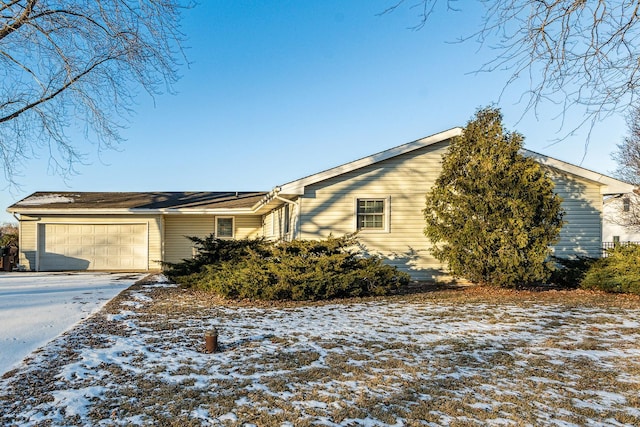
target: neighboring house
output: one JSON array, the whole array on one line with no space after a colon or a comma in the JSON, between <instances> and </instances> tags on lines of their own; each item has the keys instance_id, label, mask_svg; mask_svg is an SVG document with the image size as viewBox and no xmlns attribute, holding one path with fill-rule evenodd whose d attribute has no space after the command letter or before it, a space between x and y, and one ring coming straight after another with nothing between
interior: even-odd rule
<instances>
[{"instance_id":1,"label":"neighboring house","mask_svg":"<svg viewBox=\"0 0 640 427\"><path fill-rule=\"evenodd\" d=\"M8 211L18 216L20 227L20 263L30 270L159 270L162 261L176 262L193 256L193 244L186 236L207 236L212 233L221 238L265 237L269 239L317 239L357 232L360 244L367 253L380 255L389 263L407 271L417 280L433 280L445 275L445 267L430 255L428 241L423 233L425 196L440 173L442 160L451 139L461 134L462 128L455 128L276 187L268 192L238 193L35 193L9 207ZM566 223L554 251L557 256L587 255L600 256L601 249L603 196L632 192L632 186L616 179L523 149L523 154L534 158L547 168L563 201Z\"/></svg>"},{"instance_id":2,"label":"neighboring house","mask_svg":"<svg viewBox=\"0 0 640 427\"><path fill-rule=\"evenodd\" d=\"M610 245L622 242L640 242L640 196L634 193L626 193L605 198L603 205L603 243Z\"/></svg>"}]
</instances>

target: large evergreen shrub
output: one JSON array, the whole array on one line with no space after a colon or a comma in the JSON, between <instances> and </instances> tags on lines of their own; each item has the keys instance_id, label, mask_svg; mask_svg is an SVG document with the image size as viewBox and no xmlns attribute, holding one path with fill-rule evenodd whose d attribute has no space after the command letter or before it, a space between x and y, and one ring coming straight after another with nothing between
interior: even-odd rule
<instances>
[{"instance_id":1,"label":"large evergreen shrub","mask_svg":"<svg viewBox=\"0 0 640 427\"><path fill-rule=\"evenodd\" d=\"M632 244L622 245L607 250L607 257L596 260L586 274L581 284L582 288L603 290L609 292L640 294L640 245Z\"/></svg>"},{"instance_id":2,"label":"large evergreen shrub","mask_svg":"<svg viewBox=\"0 0 640 427\"><path fill-rule=\"evenodd\" d=\"M186 260L181 264L172 264L166 274L178 283L213 292L225 297L273 300L319 300L336 298L390 294L409 282L409 276L375 257L363 257L353 250L356 245L355 236L346 236L318 241L313 240L272 243L262 240L258 242L250 240L238 241L233 244L223 243L212 237L196 241L201 247L199 260ZM229 244L229 250L219 250ZM211 256L222 253L230 256Z\"/></svg>"},{"instance_id":3,"label":"large evergreen shrub","mask_svg":"<svg viewBox=\"0 0 640 427\"><path fill-rule=\"evenodd\" d=\"M442 171L428 195L424 212L426 222L425 233L433 244L431 251L436 258L447 263L452 274L476 283L508 287L524 285L546 280L551 272L550 247L556 241L562 225L561 199L553 191L553 182L537 162L520 154L524 138L519 134L505 131L502 124L502 116L498 109L486 108L478 111L473 119L468 123L460 137L454 138L443 160Z\"/></svg>"}]
</instances>

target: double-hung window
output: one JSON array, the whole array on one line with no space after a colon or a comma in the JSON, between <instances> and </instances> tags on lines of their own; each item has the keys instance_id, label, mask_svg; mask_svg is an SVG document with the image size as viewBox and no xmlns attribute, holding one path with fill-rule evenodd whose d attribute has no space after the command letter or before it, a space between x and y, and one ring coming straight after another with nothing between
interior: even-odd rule
<instances>
[{"instance_id":1,"label":"double-hung window","mask_svg":"<svg viewBox=\"0 0 640 427\"><path fill-rule=\"evenodd\" d=\"M234 238L234 224L233 217L216 217L216 238Z\"/></svg>"},{"instance_id":2,"label":"double-hung window","mask_svg":"<svg viewBox=\"0 0 640 427\"><path fill-rule=\"evenodd\" d=\"M361 199L357 199L357 214L357 229L362 231L366 230L383 231L388 230L388 199L382 198L363 198Z\"/></svg>"}]
</instances>

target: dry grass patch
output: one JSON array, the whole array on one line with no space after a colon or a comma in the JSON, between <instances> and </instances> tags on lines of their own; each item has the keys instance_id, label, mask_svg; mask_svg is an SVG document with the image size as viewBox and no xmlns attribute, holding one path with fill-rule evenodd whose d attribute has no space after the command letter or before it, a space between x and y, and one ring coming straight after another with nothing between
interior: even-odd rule
<instances>
[{"instance_id":1,"label":"dry grass patch","mask_svg":"<svg viewBox=\"0 0 640 427\"><path fill-rule=\"evenodd\" d=\"M515 291L479 288L439 289L416 294L320 303L253 303L246 301L226 301L205 293L140 283L110 302L104 310L34 355L28 364L0 382L0 423L7 425L101 425L108 426L141 425L299 426L323 424L332 426L369 425L375 426L470 425L502 424L507 425L640 425L640 298L581 291ZM204 332L217 327L221 352L204 354Z\"/></svg>"}]
</instances>

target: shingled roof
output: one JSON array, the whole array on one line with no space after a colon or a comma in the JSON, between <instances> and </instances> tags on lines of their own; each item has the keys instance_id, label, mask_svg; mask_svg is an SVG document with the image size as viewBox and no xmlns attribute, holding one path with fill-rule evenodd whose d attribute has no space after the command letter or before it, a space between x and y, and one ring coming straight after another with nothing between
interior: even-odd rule
<instances>
[{"instance_id":1,"label":"shingled roof","mask_svg":"<svg viewBox=\"0 0 640 427\"><path fill-rule=\"evenodd\" d=\"M250 209L265 196L267 192L36 192L9 207L8 212L47 211L60 209L71 210L90 210L121 209L131 211L159 211L176 210L241 209Z\"/></svg>"}]
</instances>

